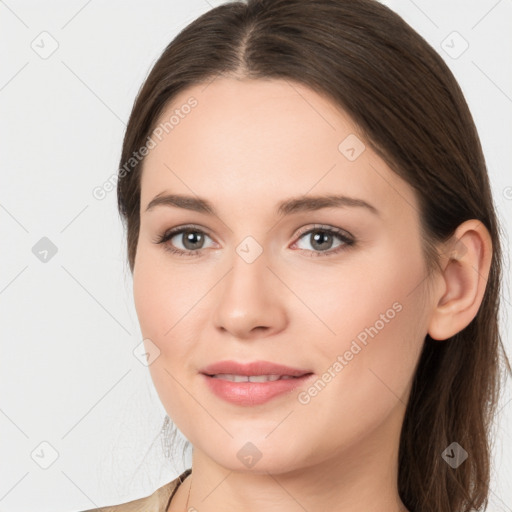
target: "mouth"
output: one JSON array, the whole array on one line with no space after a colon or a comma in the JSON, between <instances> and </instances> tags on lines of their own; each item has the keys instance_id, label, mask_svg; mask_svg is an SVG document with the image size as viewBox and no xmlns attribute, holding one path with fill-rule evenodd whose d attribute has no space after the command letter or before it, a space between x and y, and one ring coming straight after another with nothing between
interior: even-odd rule
<instances>
[{"instance_id":1,"label":"mouth","mask_svg":"<svg viewBox=\"0 0 512 512\"><path fill-rule=\"evenodd\" d=\"M263 404L275 397L284 395L289 397L297 388L306 386L314 374L311 370L290 367L265 361L256 361L244 364L231 361L223 361L203 368L200 372L208 388L218 397L226 401L239 406L253 406Z\"/></svg>"}]
</instances>

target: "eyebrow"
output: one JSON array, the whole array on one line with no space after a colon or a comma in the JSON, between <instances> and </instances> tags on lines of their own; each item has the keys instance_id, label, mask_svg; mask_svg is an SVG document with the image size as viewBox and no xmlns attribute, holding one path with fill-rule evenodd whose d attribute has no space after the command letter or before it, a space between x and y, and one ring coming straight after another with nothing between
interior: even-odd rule
<instances>
[{"instance_id":1,"label":"eyebrow","mask_svg":"<svg viewBox=\"0 0 512 512\"><path fill-rule=\"evenodd\" d=\"M365 208L375 215L379 216L380 214L377 208L362 199L350 197L343 195L323 195L311 196L312 195L292 198L284 200L279 203L276 211L278 215L289 215L294 213L314 211L326 208L359 207ZM152 199L146 208L146 213L158 206L176 207L198 212L217 216L215 209L211 203L205 199L197 197L177 194L170 194L160 193Z\"/></svg>"}]
</instances>

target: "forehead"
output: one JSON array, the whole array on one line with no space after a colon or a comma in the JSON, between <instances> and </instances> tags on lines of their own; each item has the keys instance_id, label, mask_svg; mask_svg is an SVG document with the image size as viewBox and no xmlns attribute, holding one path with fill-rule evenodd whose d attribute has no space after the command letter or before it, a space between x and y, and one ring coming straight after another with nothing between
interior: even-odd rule
<instances>
[{"instance_id":1,"label":"forehead","mask_svg":"<svg viewBox=\"0 0 512 512\"><path fill-rule=\"evenodd\" d=\"M141 183L141 211L154 196L165 191L211 198L214 203L229 204L243 211L255 204L272 206L285 196L337 192L371 199L377 208L385 209L390 195L409 196L409 201L415 201L406 184L370 149L350 117L332 101L303 85L285 80L243 80L217 78L210 83L194 85L180 92L167 107L158 120L152 138L154 145L144 162Z\"/></svg>"}]
</instances>

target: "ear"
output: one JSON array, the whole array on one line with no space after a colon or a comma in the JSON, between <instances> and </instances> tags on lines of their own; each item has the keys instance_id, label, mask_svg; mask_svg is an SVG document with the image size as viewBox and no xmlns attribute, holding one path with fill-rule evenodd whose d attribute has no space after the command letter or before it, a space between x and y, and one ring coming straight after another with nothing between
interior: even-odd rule
<instances>
[{"instance_id":1,"label":"ear","mask_svg":"<svg viewBox=\"0 0 512 512\"><path fill-rule=\"evenodd\" d=\"M441 340L449 338L464 329L475 317L481 304L484 294L490 269L492 250L492 243L490 235L483 223L475 219L471 219L459 225L450 240L445 244L441 262L443 270L439 278L440 285L437 289L433 312L429 324L428 333L432 339Z\"/></svg>"}]
</instances>

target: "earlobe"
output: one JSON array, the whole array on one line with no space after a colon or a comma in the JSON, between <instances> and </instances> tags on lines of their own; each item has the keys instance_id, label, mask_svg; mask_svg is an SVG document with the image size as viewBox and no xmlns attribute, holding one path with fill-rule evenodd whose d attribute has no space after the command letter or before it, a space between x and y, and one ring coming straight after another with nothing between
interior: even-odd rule
<instances>
[{"instance_id":1,"label":"earlobe","mask_svg":"<svg viewBox=\"0 0 512 512\"><path fill-rule=\"evenodd\" d=\"M483 223L475 219L471 219L459 225L451 238L445 245L445 250L442 256L442 274L439 278L445 283L442 290L434 299L434 309L430 320L428 333L432 339L443 340L447 339L464 329L475 317L480 307L485 291L490 268L492 252L492 243L490 235Z\"/></svg>"}]
</instances>

